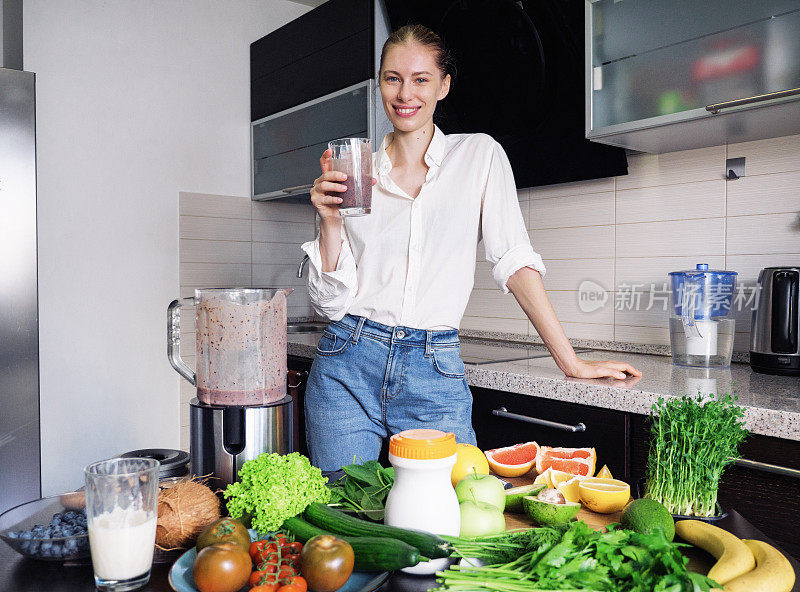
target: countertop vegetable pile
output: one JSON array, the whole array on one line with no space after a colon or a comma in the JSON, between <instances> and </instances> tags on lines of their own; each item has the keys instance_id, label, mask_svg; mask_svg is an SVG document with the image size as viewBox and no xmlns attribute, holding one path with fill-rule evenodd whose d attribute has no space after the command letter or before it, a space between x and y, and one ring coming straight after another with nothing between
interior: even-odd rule
<instances>
[{"instance_id":1,"label":"countertop vegetable pile","mask_svg":"<svg viewBox=\"0 0 800 592\"><path fill-rule=\"evenodd\" d=\"M245 462L239 472L239 481L228 486L224 493L227 503L227 509L232 517L238 519L245 515L250 515L252 527L260 532L267 532L277 530L287 518L295 516L300 513L310 504L314 502L328 503L330 497L330 493L320 469L312 466L308 458L296 452L287 455L271 454L261 454L255 459Z\"/></svg>"},{"instance_id":2,"label":"countertop vegetable pile","mask_svg":"<svg viewBox=\"0 0 800 592\"><path fill-rule=\"evenodd\" d=\"M652 436L648 461L648 471L646 496L662 503L672 514L704 517L715 516L719 482L730 459L738 457L738 447L747 435L742 417L744 413L728 393L704 401L704 397L682 397L666 400L660 399L653 409Z\"/></svg>"},{"instance_id":3,"label":"countertop vegetable pile","mask_svg":"<svg viewBox=\"0 0 800 592\"><path fill-rule=\"evenodd\" d=\"M679 592L708 592L715 583L706 577L686 570L687 559L682 556L679 549L682 545L668 541L661 530L645 535L610 525L608 531L603 533L593 530L582 521L571 523L567 529L548 527L535 529L525 545L523 531L513 535L512 544L521 542L527 550L510 562L477 567L455 565L446 571L436 573L443 590L454 592L466 591L523 592L530 590L584 590L626 592L660 591ZM455 541L456 548L462 553L474 551ZM497 547L504 534L486 541Z\"/></svg>"}]
</instances>

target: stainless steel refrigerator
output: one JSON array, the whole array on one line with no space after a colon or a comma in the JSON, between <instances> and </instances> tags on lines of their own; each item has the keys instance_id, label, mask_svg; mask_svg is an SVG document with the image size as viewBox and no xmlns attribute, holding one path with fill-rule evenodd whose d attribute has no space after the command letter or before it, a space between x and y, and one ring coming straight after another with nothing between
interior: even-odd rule
<instances>
[{"instance_id":1,"label":"stainless steel refrigerator","mask_svg":"<svg viewBox=\"0 0 800 592\"><path fill-rule=\"evenodd\" d=\"M0 511L41 496L40 461L38 313L37 289L36 166L35 137L35 77L33 73L0 68Z\"/></svg>"}]
</instances>

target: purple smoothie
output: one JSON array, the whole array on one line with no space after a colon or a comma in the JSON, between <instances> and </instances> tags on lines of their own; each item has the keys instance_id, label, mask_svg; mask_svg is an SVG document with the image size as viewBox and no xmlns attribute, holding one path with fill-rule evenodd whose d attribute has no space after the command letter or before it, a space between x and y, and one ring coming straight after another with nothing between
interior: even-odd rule
<instances>
[{"instance_id":1,"label":"purple smoothie","mask_svg":"<svg viewBox=\"0 0 800 592\"><path fill-rule=\"evenodd\" d=\"M212 297L200 299L196 305L196 341L197 359L196 378L198 399L203 403L215 405L265 405L286 397L287 358L286 311L286 293L279 290L272 299L261 299L243 303Z\"/></svg>"},{"instance_id":2,"label":"purple smoothie","mask_svg":"<svg viewBox=\"0 0 800 592\"><path fill-rule=\"evenodd\" d=\"M353 216L369 214L371 210L372 184L372 158L371 145L369 141L350 144L343 147L332 148L333 154L331 161L332 170L345 173L348 179L340 183L347 187L346 191L339 193L343 201L338 205L341 216Z\"/></svg>"}]
</instances>

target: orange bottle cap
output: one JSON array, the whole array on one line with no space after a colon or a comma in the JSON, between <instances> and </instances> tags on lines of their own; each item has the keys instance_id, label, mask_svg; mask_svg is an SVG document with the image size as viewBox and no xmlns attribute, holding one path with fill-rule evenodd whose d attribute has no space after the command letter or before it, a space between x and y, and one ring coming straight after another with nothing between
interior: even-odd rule
<instances>
[{"instance_id":1,"label":"orange bottle cap","mask_svg":"<svg viewBox=\"0 0 800 592\"><path fill-rule=\"evenodd\" d=\"M456 440L454 434L432 429L413 429L403 431L390 437L389 453L397 457L422 460L446 458L456 454Z\"/></svg>"}]
</instances>

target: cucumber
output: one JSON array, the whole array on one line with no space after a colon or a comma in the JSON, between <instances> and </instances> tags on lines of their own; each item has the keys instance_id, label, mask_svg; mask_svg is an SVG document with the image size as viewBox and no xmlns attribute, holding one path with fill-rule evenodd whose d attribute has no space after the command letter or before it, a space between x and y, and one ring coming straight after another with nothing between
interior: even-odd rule
<instances>
[{"instance_id":1,"label":"cucumber","mask_svg":"<svg viewBox=\"0 0 800 592\"><path fill-rule=\"evenodd\" d=\"M370 522L353 517L320 503L312 503L305 511L305 518L310 522L315 525L339 535L359 537L383 537L397 539L417 548L422 556L433 559L448 557L452 554L452 545L436 535L424 531L405 529Z\"/></svg>"},{"instance_id":2,"label":"cucumber","mask_svg":"<svg viewBox=\"0 0 800 592\"><path fill-rule=\"evenodd\" d=\"M353 549L355 557L354 570L359 571L376 572L391 571L416 565L421 559L418 549L399 540L395 539L372 537L349 537L333 534L309 523L299 517L295 517L284 520L283 529L294 535L295 539L304 543L315 536L328 534L344 540L350 544Z\"/></svg>"}]
</instances>

